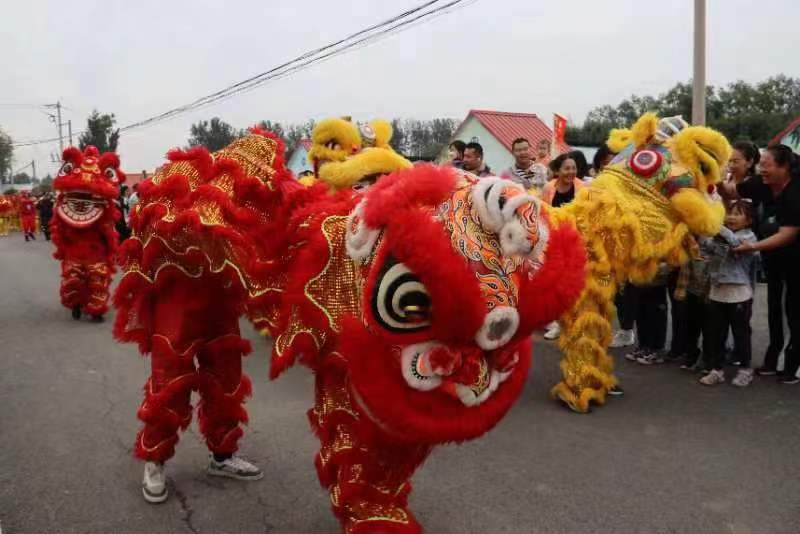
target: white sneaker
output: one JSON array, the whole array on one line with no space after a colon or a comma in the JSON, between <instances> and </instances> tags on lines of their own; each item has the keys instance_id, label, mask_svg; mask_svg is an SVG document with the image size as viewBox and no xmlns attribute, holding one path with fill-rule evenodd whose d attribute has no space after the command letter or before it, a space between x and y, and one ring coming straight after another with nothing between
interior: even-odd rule
<instances>
[{"instance_id":1,"label":"white sneaker","mask_svg":"<svg viewBox=\"0 0 800 534\"><path fill-rule=\"evenodd\" d=\"M753 369L739 369L736 376L731 383L735 386L741 387L745 387L749 385L753 380Z\"/></svg>"},{"instance_id":2,"label":"white sneaker","mask_svg":"<svg viewBox=\"0 0 800 534\"><path fill-rule=\"evenodd\" d=\"M707 374L698 381L702 384L711 386L723 383L725 382L725 377L723 371L718 369L714 369Z\"/></svg>"},{"instance_id":3,"label":"white sneaker","mask_svg":"<svg viewBox=\"0 0 800 534\"><path fill-rule=\"evenodd\" d=\"M263 477L263 473L259 468L240 457L234 456L218 463L211 454L209 465L207 471L209 475L218 476L222 476L242 480L258 480Z\"/></svg>"},{"instance_id":4,"label":"white sneaker","mask_svg":"<svg viewBox=\"0 0 800 534\"><path fill-rule=\"evenodd\" d=\"M142 492L145 500L150 503L162 503L168 498L168 492L166 486L166 478L163 464L149 461L145 463L143 480L142 485Z\"/></svg>"},{"instance_id":5,"label":"white sneaker","mask_svg":"<svg viewBox=\"0 0 800 534\"><path fill-rule=\"evenodd\" d=\"M640 356L636 358L637 362L643 365L647 365L660 364L664 363L664 359L660 352L656 351L657 352L645 352Z\"/></svg>"},{"instance_id":6,"label":"white sneaker","mask_svg":"<svg viewBox=\"0 0 800 534\"><path fill-rule=\"evenodd\" d=\"M621 329L616 331L615 330L610 346L611 348L615 348L626 347L634 345L635 341L635 335L633 330L625 330Z\"/></svg>"},{"instance_id":7,"label":"white sneaker","mask_svg":"<svg viewBox=\"0 0 800 534\"><path fill-rule=\"evenodd\" d=\"M559 338L561 332L559 322L553 322L548 326L548 330L545 333L543 337L547 340L554 340Z\"/></svg>"}]
</instances>

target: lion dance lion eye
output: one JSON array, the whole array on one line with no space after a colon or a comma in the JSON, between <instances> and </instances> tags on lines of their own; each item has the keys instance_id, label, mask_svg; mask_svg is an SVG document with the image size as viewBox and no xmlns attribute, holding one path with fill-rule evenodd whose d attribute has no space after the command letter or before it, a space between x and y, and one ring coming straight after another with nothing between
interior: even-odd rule
<instances>
[{"instance_id":1,"label":"lion dance lion eye","mask_svg":"<svg viewBox=\"0 0 800 534\"><path fill-rule=\"evenodd\" d=\"M411 332L421 330L430 325L431 300L426 288L418 278L403 263L388 263L379 277L372 299L373 314L380 325L389 330L397 332Z\"/></svg>"},{"instance_id":2,"label":"lion dance lion eye","mask_svg":"<svg viewBox=\"0 0 800 534\"><path fill-rule=\"evenodd\" d=\"M68 162L65 162L59 171L59 176L64 176L72 172L73 168L73 164Z\"/></svg>"},{"instance_id":3,"label":"lion dance lion eye","mask_svg":"<svg viewBox=\"0 0 800 534\"><path fill-rule=\"evenodd\" d=\"M106 178L110 180L111 182L116 183L118 180L116 171L112 168L108 168L109 169L106 169L104 175L105 173Z\"/></svg>"}]
</instances>

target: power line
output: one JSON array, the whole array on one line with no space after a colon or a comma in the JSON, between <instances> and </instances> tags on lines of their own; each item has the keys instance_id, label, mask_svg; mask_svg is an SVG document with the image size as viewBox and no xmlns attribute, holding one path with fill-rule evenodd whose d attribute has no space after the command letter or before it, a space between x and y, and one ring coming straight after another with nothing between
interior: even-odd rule
<instances>
[{"instance_id":1,"label":"power line","mask_svg":"<svg viewBox=\"0 0 800 534\"><path fill-rule=\"evenodd\" d=\"M319 62L325 61L337 55L357 49L428 20L450 12L459 7L473 3L478 0L453 0L437 6L442 0L430 0L413 8L329 44L303 54L291 60L191 102L143 120L126 125L118 129L122 132L145 127L228 99L258 87L270 81L282 78ZM59 141L59 137L24 141L12 143L16 147L29 146Z\"/></svg>"}]
</instances>

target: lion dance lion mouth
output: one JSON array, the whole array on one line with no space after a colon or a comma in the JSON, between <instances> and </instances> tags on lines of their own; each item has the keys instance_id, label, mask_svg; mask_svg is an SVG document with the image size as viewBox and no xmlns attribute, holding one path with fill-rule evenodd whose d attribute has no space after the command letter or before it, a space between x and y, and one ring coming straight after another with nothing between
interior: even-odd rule
<instances>
[{"instance_id":1,"label":"lion dance lion mouth","mask_svg":"<svg viewBox=\"0 0 800 534\"><path fill-rule=\"evenodd\" d=\"M92 225L102 217L107 206L107 202L104 198L93 195L85 191L72 191L64 194L57 208L57 213L66 223L79 228L84 228Z\"/></svg>"}]
</instances>

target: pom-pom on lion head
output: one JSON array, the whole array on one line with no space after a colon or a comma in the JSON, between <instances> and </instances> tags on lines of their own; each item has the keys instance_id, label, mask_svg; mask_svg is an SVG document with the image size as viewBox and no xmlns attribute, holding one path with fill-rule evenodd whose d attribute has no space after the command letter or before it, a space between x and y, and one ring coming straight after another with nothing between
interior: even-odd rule
<instances>
[{"instance_id":1,"label":"pom-pom on lion head","mask_svg":"<svg viewBox=\"0 0 800 534\"><path fill-rule=\"evenodd\" d=\"M389 143L392 136L392 126L384 120L375 120L369 123L355 124L347 119L333 118L321 121L312 131L312 146L309 152L309 159L313 166L316 177L327 184L331 189L336 190L374 183L377 178L398 170L409 168L413 165L392 149Z\"/></svg>"}]
</instances>

